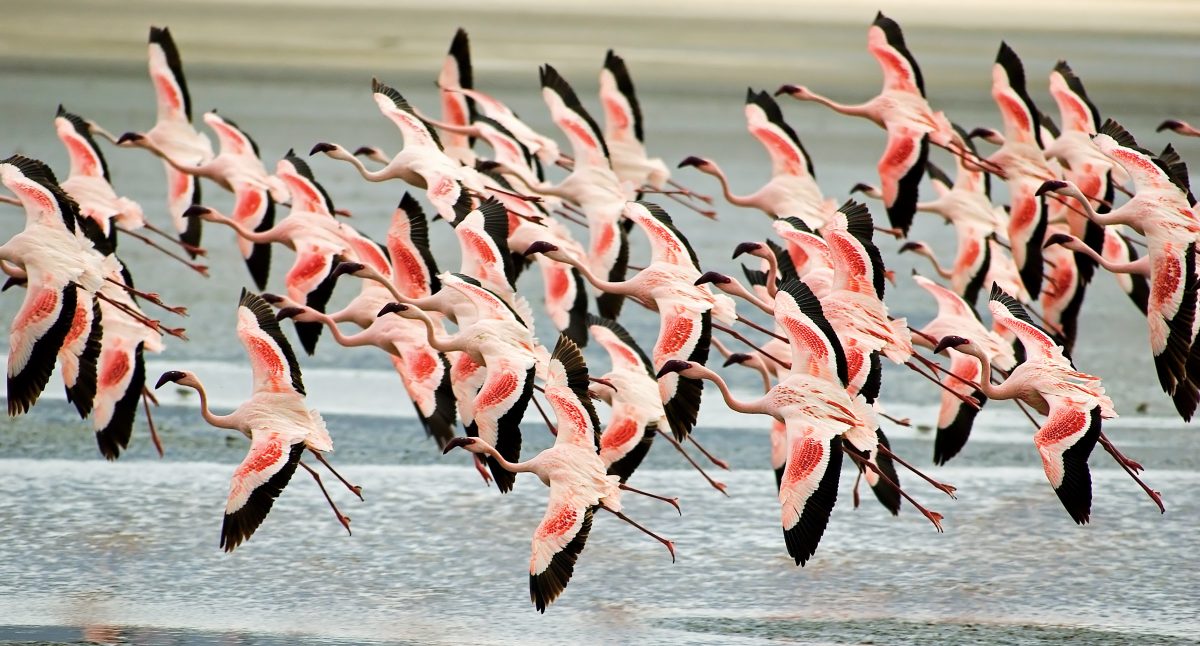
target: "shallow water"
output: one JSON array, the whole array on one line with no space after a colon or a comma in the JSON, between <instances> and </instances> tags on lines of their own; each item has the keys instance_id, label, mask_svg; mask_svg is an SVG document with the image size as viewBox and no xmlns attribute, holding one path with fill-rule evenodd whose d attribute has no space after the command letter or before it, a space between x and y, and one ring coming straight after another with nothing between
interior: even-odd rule
<instances>
[{"instance_id":1,"label":"shallow water","mask_svg":"<svg viewBox=\"0 0 1200 646\"><path fill-rule=\"evenodd\" d=\"M615 642L666 643L1058 643L1190 643L1200 638L1194 558L1200 435L1178 421L1156 384L1142 321L1107 276L1097 279L1086 302L1076 365L1103 377L1122 417L1105 425L1110 436L1147 467L1146 477L1167 501L1163 516L1101 451L1093 455L1095 498L1091 525L1074 527L1044 480L1025 419L1011 406L988 405L964 454L933 473L959 487L956 501L904 479L921 500L947 516L942 535L909 507L892 519L867 496L858 510L851 506L852 472L845 470L837 507L815 558L802 570L788 560L779 531L764 420L735 415L707 396L697 437L730 462L729 498L721 497L662 446L653 450L635 485L682 497L683 517L658 502L625 498L631 515L678 542L679 560L673 565L662 547L612 518L599 518L568 589L543 618L527 601L528 541L545 505L545 489L528 476L505 498L482 486L464 454L441 457L421 434L386 359L370 350L334 348L327 338L303 365L312 405L323 411L338 445L336 463L365 490L365 503L330 488L353 521L354 536L345 536L308 478L298 474L254 538L230 555L217 549L220 516L230 472L245 452L244 440L203 426L192 398L168 387L156 417L168 454L157 460L140 426L124 459L106 465L54 382L31 414L0 425L0 642L113 642L185 644ZM875 65L862 49L862 27L769 25L757 42L713 21L698 21L665 38L663 21L631 22L611 38L574 28L520 50L515 36L477 19L460 21L472 31L480 71L476 83L511 103L535 125L550 133L530 60L558 60L589 106L605 46L624 43L639 88L651 149L671 164L691 153L717 158L740 193L752 190L768 173L765 154L745 132L741 109L746 83L767 88L796 80L850 101L875 91ZM214 105L253 134L271 165L289 146L305 152L318 140L396 147L400 142L370 101L367 80L378 73L419 106L433 106L433 70L457 20L433 11L409 22L398 49L435 52L367 67L351 55L306 70L285 55L299 40L263 32L272 54L233 64L201 36L211 23L174 22L198 112ZM1024 55L1035 100L1053 112L1042 79L1057 57L1069 57L1100 107L1157 149L1169 139L1151 130L1163 116L1190 116L1200 80L1180 75L1181 61L1200 61L1195 39L1128 35L1099 44L1091 33L1019 32L1002 34ZM0 142L65 170L65 157L49 123L59 101L117 133L150 125L154 106L143 63L97 45L94 60L10 55L0 60ZM241 347L233 341L233 308L246 276L226 230L205 231L212 277L204 281L130 240L121 251L141 286L190 307L188 344L174 341L147 369L192 368L208 383L218 409L239 404L250 382ZM923 27L907 31L938 106L969 127L999 122L985 89L999 32ZM784 103L785 114L803 139L827 194L841 198L854 182L870 178L884 137L875 127L812 106ZM379 238L403 186L366 184L341 164L317 158L313 170L358 227ZM724 206L716 226L667 203L709 269L737 270L727 256L736 242L766 235L765 217ZM152 219L164 226L161 165L143 153L105 148L118 190L141 201ZM904 368L887 367L882 400L891 413L927 427L936 417L937 393ZM886 238L879 243L899 282L888 294L893 313L919 325L933 316L933 301L905 278L915 265ZM927 467L933 441L928 430L887 428L898 452ZM655 335L656 319L630 308L624 322L648 345ZM947 250L949 228L919 218L913 234ZM458 262L448 229L434 226L434 244L445 267ZM146 18L117 14L115 32L140 42ZM12 291L0 297L0 321L10 321L21 297ZM277 250L271 286L279 290L291 253ZM676 177L698 190L712 191L709 178L680 170ZM530 418L526 455L549 442ZM756 384L747 374L728 372L737 389L749 394ZM11 235L21 224L17 215L0 219L0 234ZM210 202L225 210L229 197L206 185ZM1200 144L1178 145L1187 159L1200 163ZM521 289L538 294L537 276L527 272ZM347 301L353 290L342 286L333 301ZM312 28L314 12L293 21Z\"/></svg>"}]
</instances>

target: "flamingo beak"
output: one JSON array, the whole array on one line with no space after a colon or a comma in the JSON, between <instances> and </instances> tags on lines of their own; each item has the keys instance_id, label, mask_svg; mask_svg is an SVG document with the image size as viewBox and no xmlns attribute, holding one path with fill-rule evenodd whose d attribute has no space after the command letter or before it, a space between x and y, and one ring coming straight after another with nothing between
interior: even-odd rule
<instances>
[{"instance_id":1,"label":"flamingo beak","mask_svg":"<svg viewBox=\"0 0 1200 646\"><path fill-rule=\"evenodd\" d=\"M185 373L181 371L167 371L162 374L155 385L156 390L160 388L165 384L169 382L176 382L185 377Z\"/></svg>"},{"instance_id":2,"label":"flamingo beak","mask_svg":"<svg viewBox=\"0 0 1200 646\"><path fill-rule=\"evenodd\" d=\"M855 184L850 190L850 194L852 194L860 192L864 193L868 193L872 191L874 187L868 184L859 182Z\"/></svg>"},{"instance_id":3,"label":"flamingo beak","mask_svg":"<svg viewBox=\"0 0 1200 646\"><path fill-rule=\"evenodd\" d=\"M1055 233L1048 237L1045 241L1043 248L1048 248L1054 245L1062 245L1070 242L1073 240L1073 236L1063 233Z\"/></svg>"},{"instance_id":4,"label":"flamingo beak","mask_svg":"<svg viewBox=\"0 0 1200 646\"><path fill-rule=\"evenodd\" d=\"M1173 131L1179 128L1183 125L1179 120L1169 119L1164 121L1156 128L1156 132L1161 132L1168 129Z\"/></svg>"},{"instance_id":5,"label":"flamingo beak","mask_svg":"<svg viewBox=\"0 0 1200 646\"><path fill-rule=\"evenodd\" d=\"M124 145L139 142L145 138L144 135L133 132L126 132L119 137L116 142L116 145Z\"/></svg>"},{"instance_id":6,"label":"flamingo beak","mask_svg":"<svg viewBox=\"0 0 1200 646\"><path fill-rule=\"evenodd\" d=\"M1057 192L1067 187L1068 185L1065 181L1057 180L1047 180L1035 191L1035 196L1040 196L1048 192Z\"/></svg>"},{"instance_id":7,"label":"flamingo beak","mask_svg":"<svg viewBox=\"0 0 1200 646\"><path fill-rule=\"evenodd\" d=\"M389 314L402 312L407 310L408 306L404 304L396 302L392 302L383 306L376 316L381 317Z\"/></svg>"},{"instance_id":8,"label":"flamingo beak","mask_svg":"<svg viewBox=\"0 0 1200 646\"><path fill-rule=\"evenodd\" d=\"M202 217L212 211L210 208L200 205L194 205L190 207L182 214L184 218Z\"/></svg>"},{"instance_id":9,"label":"flamingo beak","mask_svg":"<svg viewBox=\"0 0 1200 646\"><path fill-rule=\"evenodd\" d=\"M342 262L337 265L331 274L331 277L336 277L347 274L353 274L364 269L366 267L362 263L346 262Z\"/></svg>"},{"instance_id":10,"label":"flamingo beak","mask_svg":"<svg viewBox=\"0 0 1200 646\"><path fill-rule=\"evenodd\" d=\"M680 168L691 166L698 167L708 164L707 160L694 156L688 156L680 162L677 167Z\"/></svg>"},{"instance_id":11,"label":"flamingo beak","mask_svg":"<svg viewBox=\"0 0 1200 646\"><path fill-rule=\"evenodd\" d=\"M720 284L729 284L732 280L729 276L713 271L709 271L700 276L694 283L694 285L699 286L709 283Z\"/></svg>"},{"instance_id":12,"label":"flamingo beak","mask_svg":"<svg viewBox=\"0 0 1200 646\"><path fill-rule=\"evenodd\" d=\"M333 144L321 142L314 145L310 151L310 156L320 153L327 153L336 150L337 146Z\"/></svg>"},{"instance_id":13,"label":"flamingo beak","mask_svg":"<svg viewBox=\"0 0 1200 646\"><path fill-rule=\"evenodd\" d=\"M734 364L741 364L751 359L752 355L745 353L732 353L726 360L723 365L724 368Z\"/></svg>"},{"instance_id":14,"label":"flamingo beak","mask_svg":"<svg viewBox=\"0 0 1200 646\"><path fill-rule=\"evenodd\" d=\"M783 84L774 92L774 96L778 96L783 94L792 95L796 93L799 89L799 87L795 85L791 84Z\"/></svg>"},{"instance_id":15,"label":"flamingo beak","mask_svg":"<svg viewBox=\"0 0 1200 646\"><path fill-rule=\"evenodd\" d=\"M286 307L279 310L276 314L276 321L280 321L292 318L304 312L304 309L299 307Z\"/></svg>"},{"instance_id":16,"label":"flamingo beak","mask_svg":"<svg viewBox=\"0 0 1200 646\"><path fill-rule=\"evenodd\" d=\"M471 445L475 443L476 438L468 437L455 437L447 443L443 450L444 455L448 453L455 448L472 446Z\"/></svg>"},{"instance_id":17,"label":"flamingo beak","mask_svg":"<svg viewBox=\"0 0 1200 646\"><path fill-rule=\"evenodd\" d=\"M680 360L669 360L664 363L657 374L657 378L661 379L664 376L671 373L678 373L691 367L691 362Z\"/></svg>"},{"instance_id":18,"label":"flamingo beak","mask_svg":"<svg viewBox=\"0 0 1200 646\"><path fill-rule=\"evenodd\" d=\"M954 348L969 343L968 339L957 336L949 335L942 338L934 349L934 353L937 354L941 353L949 348Z\"/></svg>"},{"instance_id":19,"label":"flamingo beak","mask_svg":"<svg viewBox=\"0 0 1200 646\"><path fill-rule=\"evenodd\" d=\"M744 242L739 244L738 244L733 253L732 258L735 259L744 253L748 253L752 254L762 248L762 244L755 242Z\"/></svg>"},{"instance_id":20,"label":"flamingo beak","mask_svg":"<svg viewBox=\"0 0 1200 646\"><path fill-rule=\"evenodd\" d=\"M539 253L547 253L559 250L559 247L549 242L543 241L535 241L528 246L522 255L525 257Z\"/></svg>"},{"instance_id":21,"label":"flamingo beak","mask_svg":"<svg viewBox=\"0 0 1200 646\"><path fill-rule=\"evenodd\" d=\"M369 146L361 146L353 152L353 156L371 156L376 152L375 149Z\"/></svg>"},{"instance_id":22,"label":"flamingo beak","mask_svg":"<svg viewBox=\"0 0 1200 646\"><path fill-rule=\"evenodd\" d=\"M270 304L276 304L281 303L284 299L284 297L271 293L263 293L259 296L265 301Z\"/></svg>"},{"instance_id":23,"label":"flamingo beak","mask_svg":"<svg viewBox=\"0 0 1200 646\"><path fill-rule=\"evenodd\" d=\"M907 242L899 248L898 253L903 253L912 251L916 251L922 247L922 243L916 242Z\"/></svg>"}]
</instances>

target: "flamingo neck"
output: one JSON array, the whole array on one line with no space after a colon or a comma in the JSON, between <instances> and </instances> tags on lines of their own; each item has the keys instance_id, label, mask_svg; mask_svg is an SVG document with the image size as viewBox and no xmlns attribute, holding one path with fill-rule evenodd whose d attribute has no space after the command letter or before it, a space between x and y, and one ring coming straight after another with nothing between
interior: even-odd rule
<instances>
[{"instance_id":1,"label":"flamingo neck","mask_svg":"<svg viewBox=\"0 0 1200 646\"><path fill-rule=\"evenodd\" d=\"M200 403L201 415L206 422L215 427L229 429L235 429L240 430L235 422L233 414L227 415L218 415L213 413L209 408L207 394L203 384L196 379L195 384L190 386L198 393Z\"/></svg>"},{"instance_id":2,"label":"flamingo neck","mask_svg":"<svg viewBox=\"0 0 1200 646\"><path fill-rule=\"evenodd\" d=\"M709 169L706 172L719 180L723 195L728 202L737 206L750 207L757 207L757 205L751 197L747 195L737 195L732 192L730 186L727 176L724 172L717 164L710 162L708 165Z\"/></svg>"},{"instance_id":3,"label":"flamingo neck","mask_svg":"<svg viewBox=\"0 0 1200 646\"><path fill-rule=\"evenodd\" d=\"M382 181L391 177L390 175L385 176L382 170L378 171L370 171L361 160L339 147L338 149L327 153L330 157L350 163L366 181L377 182Z\"/></svg>"},{"instance_id":4,"label":"flamingo neck","mask_svg":"<svg viewBox=\"0 0 1200 646\"><path fill-rule=\"evenodd\" d=\"M503 469L511 473L531 472L536 473L536 468L532 459L524 462L511 462L504 458L496 448L490 444L482 440L477 439L476 444L482 449L479 451L493 458L499 465Z\"/></svg>"},{"instance_id":5,"label":"flamingo neck","mask_svg":"<svg viewBox=\"0 0 1200 646\"><path fill-rule=\"evenodd\" d=\"M258 243L270 243L275 241L273 236L270 235L271 229L261 232L252 230L245 227L242 223L214 210L210 210L204 219L231 227L236 232L238 236L251 242Z\"/></svg>"},{"instance_id":6,"label":"flamingo neck","mask_svg":"<svg viewBox=\"0 0 1200 646\"><path fill-rule=\"evenodd\" d=\"M573 256L569 256L562 262L577 269L584 278L594 287L604 292L609 293L628 295L632 293L632 290L628 284L631 281L610 281L596 276L587 265L583 263Z\"/></svg>"},{"instance_id":7,"label":"flamingo neck","mask_svg":"<svg viewBox=\"0 0 1200 646\"><path fill-rule=\"evenodd\" d=\"M439 351L443 352L463 350L462 343L457 342L458 336L446 336L438 335L435 329L434 323L427 313L418 308L411 308L416 320L420 320L425 325L427 341L431 347Z\"/></svg>"},{"instance_id":8,"label":"flamingo neck","mask_svg":"<svg viewBox=\"0 0 1200 646\"><path fill-rule=\"evenodd\" d=\"M810 91L807 99L825 106L839 113L854 116L866 118L880 124L880 121L870 101L860 104L842 104L822 95L817 94Z\"/></svg>"},{"instance_id":9,"label":"flamingo neck","mask_svg":"<svg viewBox=\"0 0 1200 646\"><path fill-rule=\"evenodd\" d=\"M726 404L732 409L738 412L753 414L765 414L766 412L760 400L749 402L743 401L734 397L725 381L719 374L704 366L696 366L701 372L701 377L710 381L716 384Z\"/></svg>"}]
</instances>

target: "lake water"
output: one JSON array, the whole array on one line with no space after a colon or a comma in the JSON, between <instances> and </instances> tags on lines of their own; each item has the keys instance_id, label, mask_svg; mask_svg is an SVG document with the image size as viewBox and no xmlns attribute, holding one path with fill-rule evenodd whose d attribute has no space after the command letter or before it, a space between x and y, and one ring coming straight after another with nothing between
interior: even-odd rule
<instances>
[{"instance_id":1,"label":"lake water","mask_svg":"<svg viewBox=\"0 0 1200 646\"><path fill-rule=\"evenodd\" d=\"M1195 643L1200 637L1195 532L1200 523L1200 434L1178 420L1155 380L1143 321L1107 275L1096 278L1085 306L1075 363L1102 377L1122 416L1104 426L1112 439L1147 467L1145 477L1165 497L1163 516L1101 450L1092 459L1095 495L1091 525L1075 527L1045 481L1027 422L1012 405L991 404L979 417L969 446L948 467L929 467L938 392L904 368L885 368L883 405L920 428L885 427L898 452L959 488L956 501L901 476L922 501L947 516L943 535L907 505L895 519L868 498L854 510L847 467L834 514L814 560L800 569L786 556L768 460L767 419L737 416L708 393L696 436L731 463L728 498L712 490L669 449L655 447L633 484L681 498L682 517L661 503L626 497L629 515L677 541L679 559L673 565L662 547L611 517L599 516L567 591L543 616L533 610L526 591L529 538L546 502L545 487L526 475L505 498L483 486L464 452L444 457L423 436L388 361L375 350L338 348L326 338L302 363L312 405L322 410L337 445L335 463L364 489L365 503L334 487L330 491L353 521L354 536L344 534L308 477L298 474L252 539L230 555L218 550L220 519L231 471L245 453L245 439L208 428L197 415L195 398L167 387L155 416L168 453L157 459L140 422L128 455L109 465L53 382L32 413L0 424L0 642L225 644L356 643L1060 643ZM743 127L744 90L796 81L850 102L878 91L876 65L865 52L865 28L874 13L822 22L668 15L662 8L644 20L598 13L587 22L570 16L360 8L341 16L316 6L287 9L269 2L217 11L203 5L103 7L106 13L73 13L69 2L19 8L0 61L0 139L5 149L41 158L65 175L66 158L50 124L58 102L118 133L153 123L153 100L143 61L146 26L169 23L182 50L197 114L214 106L255 136L270 167L290 146L305 152L318 140L396 149L400 140L370 99L369 78L378 75L424 109L434 109L433 77L455 25L472 31L478 86L508 101L536 127L555 135L537 91L536 63L554 62L592 107L597 71L609 44L627 56L641 96L649 147L671 165L691 153L715 158L726 169L737 192L751 192L769 173L765 155ZM920 20L906 31L936 105L969 128L1000 122L987 93L991 60L1002 36L1024 56L1035 101L1054 114L1044 81L1055 60L1068 58L1104 114L1121 120L1151 149L1177 139L1152 131L1168 115L1198 119L1200 45L1191 35L993 28L961 16L951 27ZM212 277L204 280L129 239L121 250L139 285L189 307L188 336L149 362L148 375L171 369L193 369L208 383L218 410L237 405L249 390L249 372L232 328L238 290L249 282L228 230L208 227L205 240ZM783 110L813 156L824 191L840 200L856 181L871 180L884 136L876 127L806 104L785 101ZM763 215L722 205L717 224L665 202L709 269L733 272L732 247L770 231ZM313 170L355 226L380 239L403 185L368 185L343 164L317 158ZM144 153L105 148L118 190L142 202L150 219L166 227L161 165ZM878 241L899 281L887 298L893 313L921 325L933 315L933 300L906 278L915 264L886 239ZM949 254L950 228L919 217L912 235ZM648 348L654 339L656 318L630 307L622 319ZM449 228L433 226L434 246L443 267L458 264ZM525 427L527 456L550 442L533 416ZM0 326L11 321L22 295L13 290L0 297ZM38 36L51 25L70 25L80 37L57 43ZM279 291L292 254L277 250L270 286ZM676 179L711 194L712 179L683 169ZM737 371L726 371L736 388L749 395L756 381ZM1200 164L1200 144L1175 142L1192 165ZM227 210L230 196L206 185L210 204ZM19 231L21 218L9 209L0 234ZM537 275L529 272L520 289L540 295ZM333 302L344 303L356 290L343 284ZM639 239L633 263L648 255Z\"/></svg>"}]
</instances>

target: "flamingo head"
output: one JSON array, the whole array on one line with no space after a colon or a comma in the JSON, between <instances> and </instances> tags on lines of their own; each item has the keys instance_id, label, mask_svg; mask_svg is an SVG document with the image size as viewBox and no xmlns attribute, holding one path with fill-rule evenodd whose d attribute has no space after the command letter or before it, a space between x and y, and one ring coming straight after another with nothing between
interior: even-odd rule
<instances>
[{"instance_id":1,"label":"flamingo head","mask_svg":"<svg viewBox=\"0 0 1200 646\"><path fill-rule=\"evenodd\" d=\"M871 194L879 191L873 186L869 184L860 182L855 184L850 190L850 194L860 193Z\"/></svg>"},{"instance_id":2,"label":"flamingo head","mask_svg":"<svg viewBox=\"0 0 1200 646\"><path fill-rule=\"evenodd\" d=\"M744 253L755 255L763 249L764 245L756 242L743 242L736 246L733 253L732 258L735 259Z\"/></svg>"},{"instance_id":3,"label":"flamingo head","mask_svg":"<svg viewBox=\"0 0 1200 646\"><path fill-rule=\"evenodd\" d=\"M312 147L310 151L310 156L320 153L324 153L332 157L334 153L344 152L340 145L324 142L319 142Z\"/></svg>"},{"instance_id":4,"label":"flamingo head","mask_svg":"<svg viewBox=\"0 0 1200 646\"><path fill-rule=\"evenodd\" d=\"M286 319L296 318L300 320L298 317L306 313L306 308L292 306L284 307L277 311L275 317L278 322Z\"/></svg>"},{"instance_id":5,"label":"flamingo head","mask_svg":"<svg viewBox=\"0 0 1200 646\"><path fill-rule=\"evenodd\" d=\"M172 382L184 386L199 388L199 382L194 373L187 371L170 370L163 373L156 383L155 388L156 390L162 387L165 383Z\"/></svg>"},{"instance_id":6,"label":"flamingo head","mask_svg":"<svg viewBox=\"0 0 1200 646\"><path fill-rule=\"evenodd\" d=\"M917 241L910 241L905 243L899 248L898 253L913 252L919 253L927 250L925 243Z\"/></svg>"},{"instance_id":7,"label":"flamingo head","mask_svg":"<svg viewBox=\"0 0 1200 646\"><path fill-rule=\"evenodd\" d=\"M723 365L725 367L736 364L740 365L754 358L753 356L747 353L739 353L741 352L729 355Z\"/></svg>"},{"instance_id":8,"label":"flamingo head","mask_svg":"<svg viewBox=\"0 0 1200 646\"><path fill-rule=\"evenodd\" d=\"M1069 185L1066 181L1056 180L1048 180L1038 187L1035 193L1036 196L1040 196L1048 192L1060 192L1069 187Z\"/></svg>"},{"instance_id":9,"label":"flamingo head","mask_svg":"<svg viewBox=\"0 0 1200 646\"><path fill-rule=\"evenodd\" d=\"M797 100L810 100L814 95L803 85L783 84L777 89L773 95L777 96L786 94Z\"/></svg>"},{"instance_id":10,"label":"flamingo head","mask_svg":"<svg viewBox=\"0 0 1200 646\"><path fill-rule=\"evenodd\" d=\"M968 139L980 138L989 143L996 145L1003 145L1004 141L1004 137L996 130L984 127L979 127L968 133Z\"/></svg>"},{"instance_id":11,"label":"flamingo head","mask_svg":"<svg viewBox=\"0 0 1200 646\"><path fill-rule=\"evenodd\" d=\"M455 448L461 447L473 453L478 453L482 452L480 447L478 438L470 437L456 437L447 442L442 454L446 454Z\"/></svg>"},{"instance_id":12,"label":"flamingo head","mask_svg":"<svg viewBox=\"0 0 1200 646\"><path fill-rule=\"evenodd\" d=\"M679 373L693 367L693 364L687 361L679 360L667 360L662 366L657 374L657 378L660 379L666 375L672 373Z\"/></svg>"},{"instance_id":13,"label":"flamingo head","mask_svg":"<svg viewBox=\"0 0 1200 646\"><path fill-rule=\"evenodd\" d=\"M553 259L558 260L563 256L561 250L558 246L546 241L535 241L529 245L523 253L524 258L532 255L541 253Z\"/></svg>"},{"instance_id":14,"label":"flamingo head","mask_svg":"<svg viewBox=\"0 0 1200 646\"><path fill-rule=\"evenodd\" d=\"M116 139L115 144L119 146L133 147L134 146L144 146L146 142L146 138L143 134L135 132L126 132Z\"/></svg>"},{"instance_id":15,"label":"flamingo head","mask_svg":"<svg viewBox=\"0 0 1200 646\"><path fill-rule=\"evenodd\" d=\"M703 172L708 172L712 166L712 162L704 158L696 156L688 156L681 161L677 166L679 168L689 167L694 167Z\"/></svg>"},{"instance_id":16,"label":"flamingo head","mask_svg":"<svg viewBox=\"0 0 1200 646\"><path fill-rule=\"evenodd\" d=\"M337 277L348 274L360 277L366 277L364 273L367 268L364 264L353 262L341 262L335 266L330 277Z\"/></svg>"},{"instance_id":17,"label":"flamingo head","mask_svg":"<svg viewBox=\"0 0 1200 646\"><path fill-rule=\"evenodd\" d=\"M214 209L200 205L192 205L182 214L184 218L199 218L203 220L212 220L215 213Z\"/></svg>"},{"instance_id":18,"label":"flamingo head","mask_svg":"<svg viewBox=\"0 0 1200 646\"><path fill-rule=\"evenodd\" d=\"M935 354L941 353L950 348L956 348L970 343L970 341L963 337L951 335L947 335L940 340L933 350Z\"/></svg>"},{"instance_id":19,"label":"flamingo head","mask_svg":"<svg viewBox=\"0 0 1200 646\"><path fill-rule=\"evenodd\" d=\"M720 285L731 283L732 279L728 276L712 270L701 275L694 283L694 285L699 286L709 283Z\"/></svg>"},{"instance_id":20,"label":"flamingo head","mask_svg":"<svg viewBox=\"0 0 1200 646\"><path fill-rule=\"evenodd\" d=\"M1183 122L1173 119L1167 119L1157 126L1156 132L1161 132L1164 130L1168 130L1177 131L1185 126Z\"/></svg>"},{"instance_id":21,"label":"flamingo head","mask_svg":"<svg viewBox=\"0 0 1200 646\"><path fill-rule=\"evenodd\" d=\"M382 307L376 317L382 317L388 314L397 313L404 317L403 313L408 311L409 307L403 303L395 302L390 302Z\"/></svg>"},{"instance_id":22,"label":"flamingo head","mask_svg":"<svg viewBox=\"0 0 1200 646\"><path fill-rule=\"evenodd\" d=\"M10 276L0 288L0 292L6 291L14 286L18 286L27 284L27 279L18 277L14 277Z\"/></svg>"},{"instance_id":23,"label":"flamingo head","mask_svg":"<svg viewBox=\"0 0 1200 646\"><path fill-rule=\"evenodd\" d=\"M1047 237L1042 248L1048 248L1055 245L1066 245L1076 240L1074 236L1064 233L1056 233Z\"/></svg>"}]
</instances>

